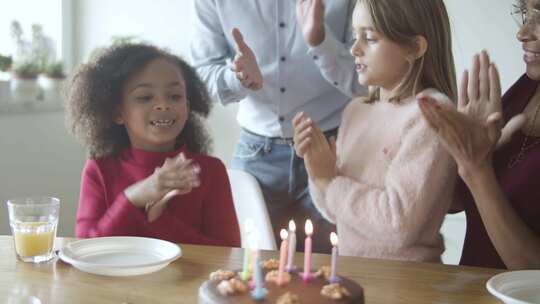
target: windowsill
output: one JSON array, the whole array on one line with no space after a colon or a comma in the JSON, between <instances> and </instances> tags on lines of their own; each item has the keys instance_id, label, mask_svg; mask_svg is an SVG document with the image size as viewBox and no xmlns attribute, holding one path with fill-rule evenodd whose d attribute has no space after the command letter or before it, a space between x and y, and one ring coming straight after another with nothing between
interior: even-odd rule
<instances>
[{"instance_id":1,"label":"windowsill","mask_svg":"<svg viewBox=\"0 0 540 304\"><path fill-rule=\"evenodd\" d=\"M56 102L47 102L40 100L36 101L23 102L19 102L9 101L11 102L0 101L0 115L13 114L27 114L47 112L58 112L63 111L63 106L60 101Z\"/></svg>"}]
</instances>

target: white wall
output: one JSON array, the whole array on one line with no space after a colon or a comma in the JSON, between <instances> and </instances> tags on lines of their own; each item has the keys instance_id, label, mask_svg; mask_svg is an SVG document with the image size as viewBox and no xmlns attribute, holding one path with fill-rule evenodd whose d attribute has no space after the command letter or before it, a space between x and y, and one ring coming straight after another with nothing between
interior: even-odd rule
<instances>
[{"instance_id":1,"label":"white wall","mask_svg":"<svg viewBox=\"0 0 540 304\"><path fill-rule=\"evenodd\" d=\"M525 65L522 59L523 54L521 50L521 46L515 38L518 28L510 15L511 7L515 0L473 0L445 0L450 17L453 30L453 45L457 76L461 80L461 74L465 68L469 68L473 55L486 48L500 70L503 92L525 71Z\"/></svg>"},{"instance_id":2,"label":"white wall","mask_svg":"<svg viewBox=\"0 0 540 304\"><path fill-rule=\"evenodd\" d=\"M63 200L62 211L62 221L59 228L60 235L72 235L74 219L79 189L80 171L84 162L84 152L64 130L62 113L44 113L10 116L0 115L0 200L20 195L48 193L59 197ZM73 39L75 63L86 59L94 47L107 45L113 35L136 35L143 39L169 49L188 58L192 13L192 0L78 0L73 2L74 17ZM520 46L515 39L516 26L509 14L512 0L446 0L454 31L454 52L458 76L467 67L473 54L485 48L489 50L492 57L498 65L502 75L503 90L507 88L525 70L521 58ZM215 145L214 153L226 163L230 161L239 130L235 120L237 106L216 106L209 122ZM452 225L446 225L444 230L453 240L462 238L463 225L453 220ZM3 202L0 209L1 215L0 235L8 233L6 209ZM455 254L446 261L456 262ZM459 246L451 246L456 253L460 251Z\"/></svg>"},{"instance_id":3,"label":"white wall","mask_svg":"<svg viewBox=\"0 0 540 304\"><path fill-rule=\"evenodd\" d=\"M8 217L5 202L8 198L36 195L45 195L58 197L61 201L59 229L58 234L62 236L74 236L74 218L78 199L81 168L84 161L84 152L80 146L66 131L62 112L38 113L13 114L9 115L0 114L0 228L0 234L9 234Z\"/></svg>"}]
</instances>

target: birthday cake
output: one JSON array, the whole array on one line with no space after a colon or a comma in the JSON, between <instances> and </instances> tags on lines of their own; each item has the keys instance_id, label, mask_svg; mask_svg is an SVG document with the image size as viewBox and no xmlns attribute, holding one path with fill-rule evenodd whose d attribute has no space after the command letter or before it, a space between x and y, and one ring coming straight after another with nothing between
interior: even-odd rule
<instances>
[{"instance_id":1,"label":"birthday cake","mask_svg":"<svg viewBox=\"0 0 540 304\"><path fill-rule=\"evenodd\" d=\"M210 274L210 278L199 287L199 304L215 303L219 304L224 303L256 303L260 301L266 303L290 304L303 303L313 304L326 303L347 303L364 304L364 295L362 287L355 282L343 276L339 276L331 280L329 267L323 267L313 274L309 281L304 280L301 271L294 271L282 273L278 281L278 262L273 259L261 262L264 281L264 298L257 301L254 293L260 286L254 286L253 280L243 280L241 272L225 270L218 270Z\"/></svg>"}]
</instances>

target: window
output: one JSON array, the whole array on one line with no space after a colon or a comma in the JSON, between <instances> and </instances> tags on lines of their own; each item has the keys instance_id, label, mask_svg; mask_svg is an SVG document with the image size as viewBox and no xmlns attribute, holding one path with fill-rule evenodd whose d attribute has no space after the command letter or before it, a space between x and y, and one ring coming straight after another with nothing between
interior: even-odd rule
<instances>
[{"instance_id":1,"label":"window","mask_svg":"<svg viewBox=\"0 0 540 304\"><path fill-rule=\"evenodd\" d=\"M70 70L72 63L72 0L19 0L15 1L4 1L2 9L2 18L0 18L0 54L15 56L16 50L16 45L11 35L11 24L13 20L17 20L20 24L23 31L24 39L31 40L32 32L31 28L33 24L40 24L46 36L50 38L53 43L57 60L62 60L66 70Z\"/></svg>"}]
</instances>

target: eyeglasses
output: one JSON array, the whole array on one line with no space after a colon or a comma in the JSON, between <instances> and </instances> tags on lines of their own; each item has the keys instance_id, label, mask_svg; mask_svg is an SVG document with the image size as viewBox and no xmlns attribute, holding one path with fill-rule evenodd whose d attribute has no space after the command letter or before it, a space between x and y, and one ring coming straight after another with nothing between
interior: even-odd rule
<instances>
[{"instance_id":1,"label":"eyeglasses","mask_svg":"<svg viewBox=\"0 0 540 304\"><path fill-rule=\"evenodd\" d=\"M528 29L536 33L540 34L540 10L533 8L527 8L517 5L512 5L512 9L511 14L513 18L519 27L528 27Z\"/></svg>"}]
</instances>

